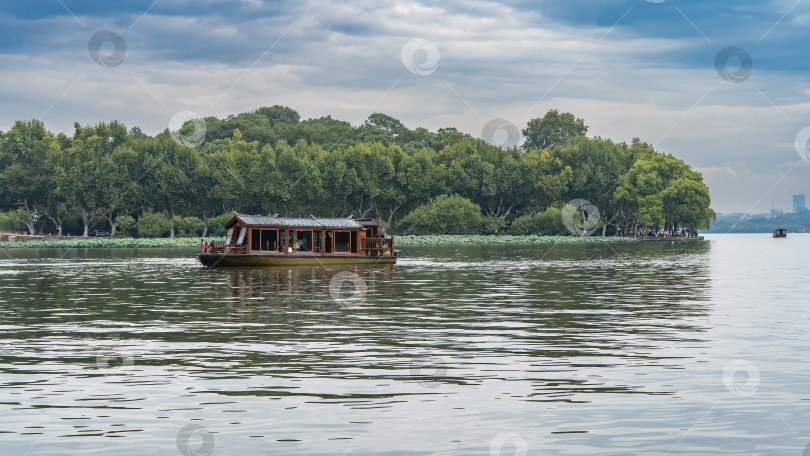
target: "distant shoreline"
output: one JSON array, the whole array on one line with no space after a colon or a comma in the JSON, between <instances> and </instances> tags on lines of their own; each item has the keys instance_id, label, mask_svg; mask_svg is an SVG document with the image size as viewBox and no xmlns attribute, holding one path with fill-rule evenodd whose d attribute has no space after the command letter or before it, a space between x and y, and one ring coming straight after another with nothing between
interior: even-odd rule
<instances>
[{"instance_id":1,"label":"distant shoreline","mask_svg":"<svg viewBox=\"0 0 810 456\"><path fill-rule=\"evenodd\" d=\"M636 242L639 238L611 236L606 237L596 236L551 236L529 235L395 235L395 247L432 246L471 245L509 245L599 243ZM0 248L178 248L199 247L201 237L177 237L175 238L88 238L19 240L0 242ZM207 236L205 240L216 239Z\"/></svg>"},{"instance_id":2,"label":"distant shoreline","mask_svg":"<svg viewBox=\"0 0 810 456\"><path fill-rule=\"evenodd\" d=\"M542 244L567 244L636 242L639 238L612 236L553 236L531 235L401 235L395 237L395 247L429 246L464 245L519 245Z\"/></svg>"}]
</instances>

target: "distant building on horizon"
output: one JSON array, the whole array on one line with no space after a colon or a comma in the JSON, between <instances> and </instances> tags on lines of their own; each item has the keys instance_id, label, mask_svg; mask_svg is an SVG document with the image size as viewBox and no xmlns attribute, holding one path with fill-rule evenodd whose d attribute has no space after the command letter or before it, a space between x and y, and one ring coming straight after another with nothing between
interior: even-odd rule
<instances>
[{"instance_id":1,"label":"distant building on horizon","mask_svg":"<svg viewBox=\"0 0 810 456\"><path fill-rule=\"evenodd\" d=\"M772 197L772 205L770 213L769 218L775 218L780 216L784 214L784 212L780 209L774 207L774 201Z\"/></svg>"},{"instance_id":2,"label":"distant building on horizon","mask_svg":"<svg viewBox=\"0 0 810 456\"><path fill-rule=\"evenodd\" d=\"M793 195L793 213L803 212L807 210L805 200L805 194L799 194L797 195Z\"/></svg>"}]
</instances>

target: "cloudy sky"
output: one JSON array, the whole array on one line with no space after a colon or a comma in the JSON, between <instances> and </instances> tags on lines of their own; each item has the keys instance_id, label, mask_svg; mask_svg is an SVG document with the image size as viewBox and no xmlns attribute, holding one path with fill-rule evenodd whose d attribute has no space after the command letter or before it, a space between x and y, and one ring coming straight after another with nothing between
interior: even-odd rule
<instances>
[{"instance_id":1,"label":"cloudy sky","mask_svg":"<svg viewBox=\"0 0 810 456\"><path fill-rule=\"evenodd\" d=\"M702 171L712 193L714 208L721 212L765 212L772 202L789 212L792 193L810 193L810 161L806 146L810 128L810 97L810 1L792 0L687 1L683 0L462 1L280 0L156 0L117 2L66 0L0 1L0 7L0 130L7 130L15 120L39 118L53 131L72 132L73 122L88 124L115 119L153 135L167 127L175 114L185 111L220 117L276 104L293 107L305 118L329 115L359 125L371 112L386 112L413 128L420 126L433 130L451 125L480 138L488 121L499 117L522 129L528 120L555 108L583 117L592 135L627 141L637 136ZM508 128L496 133L496 141L504 140Z\"/></svg>"}]
</instances>

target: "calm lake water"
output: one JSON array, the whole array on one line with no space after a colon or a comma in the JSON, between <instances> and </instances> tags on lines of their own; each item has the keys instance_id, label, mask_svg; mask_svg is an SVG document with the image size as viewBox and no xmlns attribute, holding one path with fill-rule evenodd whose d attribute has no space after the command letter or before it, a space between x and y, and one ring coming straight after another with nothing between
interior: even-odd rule
<instances>
[{"instance_id":1,"label":"calm lake water","mask_svg":"<svg viewBox=\"0 0 810 456\"><path fill-rule=\"evenodd\" d=\"M785 240L759 235L710 235L707 242L661 244L426 247L404 249L398 265L378 267L314 267L204 270L193 259L196 250L0 250L0 455L254 455L422 455L767 454L802 455L810 440L810 303L810 235L792 234Z\"/></svg>"}]
</instances>

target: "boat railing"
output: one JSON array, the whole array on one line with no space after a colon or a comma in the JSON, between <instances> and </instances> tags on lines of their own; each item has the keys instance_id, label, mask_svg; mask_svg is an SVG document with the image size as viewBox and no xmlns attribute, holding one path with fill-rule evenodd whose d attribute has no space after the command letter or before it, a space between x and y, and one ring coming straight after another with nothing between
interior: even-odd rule
<instances>
[{"instance_id":1,"label":"boat railing","mask_svg":"<svg viewBox=\"0 0 810 456\"><path fill-rule=\"evenodd\" d=\"M213 241L203 241L203 253L223 253L225 250L225 241L217 241L211 240Z\"/></svg>"},{"instance_id":2,"label":"boat railing","mask_svg":"<svg viewBox=\"0 0 810 456\"><path fill-rule=\"evenodd\" d=\"M389 238L364 238L362 248L371 256L382 256L380 255L394 256L393 240L394 242L393 236Z\"/></svg>"},{"instance_id":3,"label":"boat railing","mask_svg":"<svg viewBox=\"0 0 810 456\"><path fill-rule=\"evenodd\" d=\"M207 241L206 246L205 253L236 253L247 254L247 246L245 245L236 246L230 245L226 245L224 241Z\"/></svg>"},{"instance_id":4,"label":"boat railing","mask_svg":"<svg viewBox=\"0 0 810 456\"><path fill-rule=\"evenodd\" d=\"M246 254L247 252L247 246L245 245L239 245L235 246L227 246L225 253L238 254Z\"/></svg>"}]
</instances>

